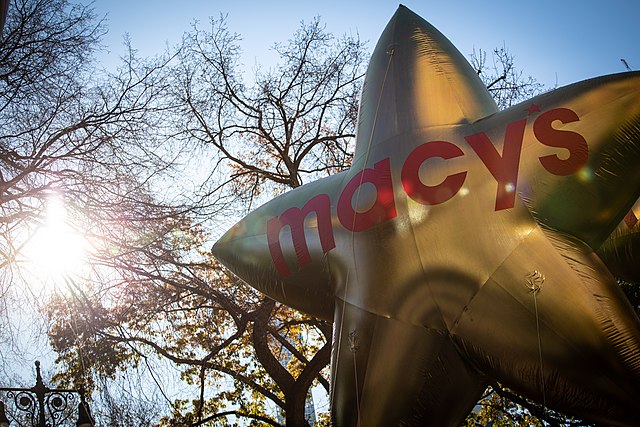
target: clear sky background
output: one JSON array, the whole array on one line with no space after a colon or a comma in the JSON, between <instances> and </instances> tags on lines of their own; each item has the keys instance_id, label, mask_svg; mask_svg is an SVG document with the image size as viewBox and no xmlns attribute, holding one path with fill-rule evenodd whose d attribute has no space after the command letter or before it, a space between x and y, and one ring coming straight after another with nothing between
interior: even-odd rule
<instances>
[{"instance_id":1,"label":"clear sky background","mask_svg":"<svg viewBox=\"0 0 640 427\"><path fill-rule=\"evenodd\" d=\"M625 58L632 69L640 71L640 0L579 1L557 0L520 1L424 0L408 0L402 3L427 20L448 37L467 58L474 48L488 50L505 45L515 56L517 66L547 86L560 86L600 75L626 71L620 59ZM230 30L242 35L243 63L249 67L256 63L268 63L271 57L269 51L274 42L283 42L290 38L302 21L308 22L318 15L331 32L337 35L358 33L362 40L367 40L371 52L379 36L398 6L398 1L382 0L267 1L263 0L184 0L180 1L156 0L96 0L94 5L99 15L106 15L109 32L104 41L110 51L100 58L107 64L116 61L123 51L121 38L128 33L135 48L144 56L159 54L167 44L174 45L195 20L206 26L210 16L227 15Z\"/></svg>"}]
</instances>

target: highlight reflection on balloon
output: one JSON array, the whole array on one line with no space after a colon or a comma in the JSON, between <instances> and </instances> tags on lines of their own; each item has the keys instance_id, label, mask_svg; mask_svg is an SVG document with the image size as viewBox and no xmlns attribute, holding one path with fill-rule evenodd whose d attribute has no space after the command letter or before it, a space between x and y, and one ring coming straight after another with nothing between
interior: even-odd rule
<instances>
[{"instance_id":1,"label":"highlight reflection on balloon","mask_svg":"<svg viewBox=\"0 0 640 427\"><path fill-rule=\"evenodd\" d=\"M606 76L557 89L500 112L469 63L439 31L401 5L381 36L370 61L361 97L355 154L352 169L292 190L255 210L224 235L212 249L217 258L248 283L277 300L311 314L334 321L334 350L332 364L332 416L336 426L375 425L459 425L476 403L491 378L551 407L590 420L625 426L640 425L640 323L607 267L631 262L616 247L615 231L640 194L640 72Z\"/></svg>"}]
</instances>

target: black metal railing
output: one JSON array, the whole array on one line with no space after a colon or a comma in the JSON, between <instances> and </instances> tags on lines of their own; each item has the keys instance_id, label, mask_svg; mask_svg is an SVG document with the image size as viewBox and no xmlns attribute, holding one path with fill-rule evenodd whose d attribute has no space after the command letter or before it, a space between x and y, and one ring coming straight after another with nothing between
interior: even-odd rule
<instances>
[{"instance_id":1,"label":"black metal railing","mask_svg":"<svg viewBox=\"0 0 640 427\"><path fill-rule=\"evenodd\" d=\"M23 427L53 427L70 426L77 414L76 427L90 427L94 426L88 405L81 390L63 389L52 389L45 385L42 379L40 368L40 362L36 360L36 384L30 388L0 387L0 391L3 397L0 401L0 427L18 426ZM8 406L11 410L4 410Z\"/></svg>"}]
</instances>

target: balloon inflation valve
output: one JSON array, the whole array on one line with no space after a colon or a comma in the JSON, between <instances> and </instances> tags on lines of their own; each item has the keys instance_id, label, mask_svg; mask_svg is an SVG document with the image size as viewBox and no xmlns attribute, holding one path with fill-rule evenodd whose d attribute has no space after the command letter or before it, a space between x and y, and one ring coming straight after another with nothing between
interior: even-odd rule
<instances>
[{"instance_id":1,"label":"balloon inflation valve","mask_svg":"<svg viewBox=\"0 0 640 427\"><path fill-rule=\"evenodd\" d=\"M359 341L358 337L357 330L353 329L349 334L349 350L353 353L357 352L359 348Z\"/></svg>"},{"instance_id":2,"label":"balloon inflation valve","mask_svg":"<svg viewBox=\"0 0 640 427\"><path fill-rule=\"evenodd\" d=\"M540 292L545 280L545 276L540 272L538 270L534 270L526 275L526 284L532 294L536 295Z\"/></svg>"}]
</instances>

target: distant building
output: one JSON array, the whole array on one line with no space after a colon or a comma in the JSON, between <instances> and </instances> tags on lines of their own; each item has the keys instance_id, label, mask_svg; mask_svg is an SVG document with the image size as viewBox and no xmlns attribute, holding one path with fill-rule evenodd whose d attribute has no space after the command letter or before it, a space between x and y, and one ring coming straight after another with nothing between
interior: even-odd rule
<instances>
[{"instance_id":1,"label":"distant building","mask_svg":"<svg viewBox=\"0 0 640 427\"><path fill-rule=\"evenodd\" d=\"M316 416L315 407L312 394L309 392L306 399L305 406L305 419L309 424L309 425L313 426L317 419ZM286 367L290 360L292 356L291 352L286 348L282 346L278 360L282 366ZM285 421L282 411L278 411L277 420L280 423L284 423Z\"/></svg>"},{"instance_id":2,"label":"distant building","mask_svg":"<svg viewBox=\"0 0 640 427\"><path fill-rule=\"evenodd\" d=\"M313 426L317 420L316 416L315 407L312 394L309 393L306 400L305 405L305 414L304 412L305 419L309 424L309 425ZM277 422L285 424L285 418L283 413L280 410L277 415Z\"/></svg>"}]
</instances>

